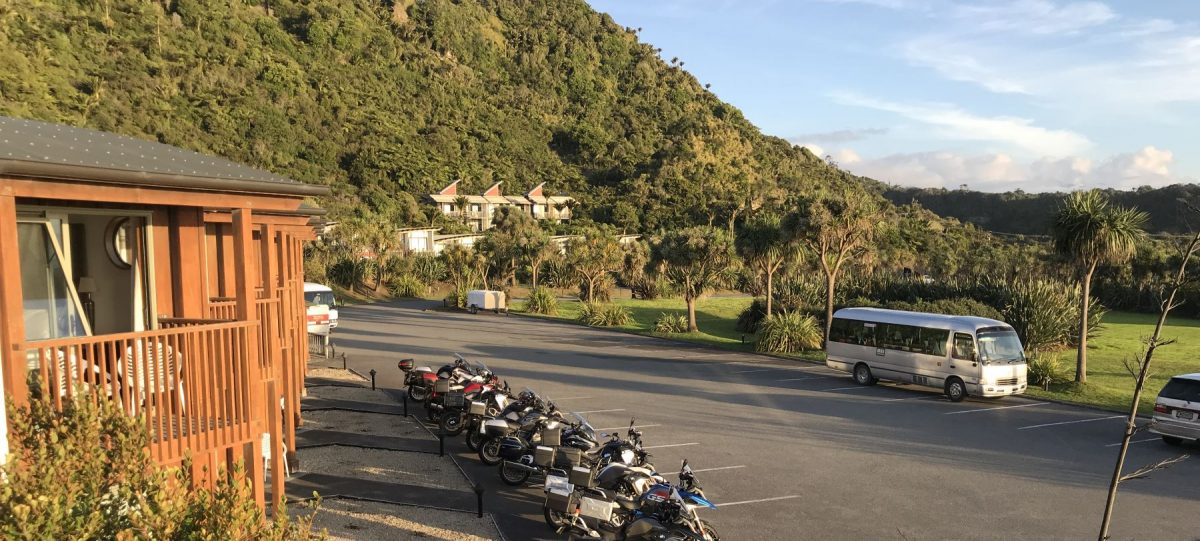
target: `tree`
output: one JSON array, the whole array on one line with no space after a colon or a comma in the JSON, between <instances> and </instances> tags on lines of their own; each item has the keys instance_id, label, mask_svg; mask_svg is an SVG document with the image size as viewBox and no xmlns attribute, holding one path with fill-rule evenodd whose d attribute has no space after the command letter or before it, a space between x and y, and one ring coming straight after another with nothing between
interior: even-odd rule
<instances>
[{"instance_id":1,"label":"tree","mask_svg":"<svg viewBox=\"0 0 1200 541\"><path fill-rule=\"evenodd\" d=\"M1075 383L1086 383L1087 367L1087 355L1088 313L1092 278L1098 266L1105 264L1119 264L1129 260L1136 252L1138 242L1145 237L1144 226L1148 218L1144 212L1112 205L1104 194L1097 190L1072 193L1065 198L1055 217L1052 230L1056 251L1072 261L1082 280L1082 292L1079 319L1079 334Z\"/></svg>"},{"instance_id":2,"label":"tree","mask_svg":"<svg viewBox=\"0 0 1200 541\"><path fill-rule=\"evenodd\" d=\"M439 256L445 264L454 291L452 293L455 297L456 304L461 307L465 302L466 293L472 286L477 275L480 264L483 257L471 249L458 244L451 244L444 249Z\"/></svg>"},{"instance_id":3,"label":"tree","mask_svg":"<svg viewBox=\"0 0 1200 541\"><path fill-rule=\"evenodd\" d=\"M549 237L536 220L516 206L508 206L497 209L492 229L488 230L486 247L493 261L498 267L506 270L506 276L515 284L517 267L524 265L530 268L534 287L536 287L538 269L551 255L552 244Z\"/></svg>"},{"instance_id":4,"label":"tree","mask_svg":"<svg viewBox=\"0 0 1200 541\"><path fill-rule=\"evenodd\" d=\"M464 195L460 195L454 198L454 204L460 219L463 225L467 225L469 221L467 211L468 213L469 198Z\"/></svg>"},{"instance_id":5,"label":"tree","mask_svg":"<svg viewBox=\"0 0 1200 541\"><path fill-rule=\"evenodd\" d=\"M765 280L766 294L766 317L772 315L774 276L788 260L796 256L795 247L784 231L780 217L773 213L759 213L745 224L736 238L737 253Z\"/></svg>"},{"instance_id":6,"label":"tree","mask_svg":"<svg viewBox=\"0 0 1200 541\"><path fill-rule=\"evenodd\" d=\"M1123 475L1122 471L1132 437L1139 431L1146 429L1148 425L1137 426L1137 419L1143 387L1150 372L1150 367L1153 356L1158 347L1171 344L1174 340L1162 340L1161 334L1170 312L1180 304L1175 299L1179 290L1195 278L1188 273L1189 264L1200 250L1200 233L1195 233L1187 245L1180 250L1181 260L1178 270L1169 285L1169 292L1161 305L1161 310L1153 333L1146 341L1146 347L1143 354L1132 362L1126 362L1126 367L1135 377L1134 390L1124 432L1110 484L1098 540L1103 541L1109 538L1109 530L1120 482L1144 477L1155 471L1160 470L1187 459L1188 455L1166 459ZM1189 204L1189 208L1193 211L1199 210Z\"/></svg>"},{"instance_id":7,"label":"tree","mask_svg":"<svg viewBox=\"0 0 1200 541\"><path fill-rule=\"evenodd\" d=\"M828 337L832 319L836 283L845 263L865 257L873 248L872 242L878 230L881 210L879 200L869 192L844 187L799 202L797 212L788 217L786 227L790 235L805 246L817 259L826 281L825 317L825 336Z\"/></svg>"},{"instance_id":8,"label":"tree","mask_svg":"<svg viewBox=\"0 0 1200 541\"><path fill-rule=\"evenodd\" d=\"M689 332L697 331L695 304L700 295L728 283L730 271L737 263L733 240L726 230L709 226L695 226L666 234L654 244L654 261L663 263L668 278L682 289L687 307Z\"/></svg>"},{"instance_id":9,"label":"tree","mask_svg":"<svg viewBox=\"0 0 1200 541\"><path fill-rule=\"evenodd\" d=\"M567 245L566 261L568 266L586 285L586 295L585 302L593 302L596 284L604 276L619 270L623 262L623 253L615 237L599 229L588 229L581 238L571 239Z\"/></svg>"}]
</instances>

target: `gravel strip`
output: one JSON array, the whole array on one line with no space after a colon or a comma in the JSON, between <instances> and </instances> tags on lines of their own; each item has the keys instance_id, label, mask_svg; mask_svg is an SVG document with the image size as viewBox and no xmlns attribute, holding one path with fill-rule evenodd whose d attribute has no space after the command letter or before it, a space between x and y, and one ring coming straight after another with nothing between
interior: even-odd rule
<instances>
[{"instance_id":1,"label":"gravel strip","mask_svg":"<svg viewBox=\"0 0 1200 541\"><path fill-rule=\"evenodd\" d=\"M471 487L450 459L432 454L338 446L337 445L298 450L300 463L304 471L318 472L323 474L456 490L470 491Z\"/></svg>"},{"instance_id":2,"label":"gravel strip","mask_svg":"<svg viewBox=\"0 0 1200 541\"><path fill-rule=\"evenodd\" d=\"M436 439L414 419L400 415L333 410L305 411L303 417L303 428L388 436L430 439Z\"/></svg>"},{"instance_id":3,"label":"gravel strip","mask_svg":"<svg viewBox=\"0 0 1200 541\"><path fill-rule=\"evenodd\" d=\"M333 386L317 386L308 388L308 396L317 398L346 400L384 404L395 404L395 401L385 393L379 390L372 390L369 388L341 387Z\"/></svg>"},{"instance_id":4,"label":"gravel strip","mask_svg":"<svg viewBox=\"0 0 1200 541\"><path fill-rule=\"evenodd\" d=\"M316 377L349 382L359 384L369 381L347 370L338 368L318 367L310 367L307 374L308 377Z\"/></svg>"},{"instance_id":5,"label":"gravel strip","mask_svg":"<svg viewBox=\"0 0 1200 541\"><path fill-rule=\"evenodd\" d=\"M474 514L345 499L323 500L314 519L314 530L326 529L331 541L352 540L418 540L477 541L501 539L493 523L489 518L476 518ZM293 513L306 513L306 508L294 508Z\"/></svg>"}]
</instances>

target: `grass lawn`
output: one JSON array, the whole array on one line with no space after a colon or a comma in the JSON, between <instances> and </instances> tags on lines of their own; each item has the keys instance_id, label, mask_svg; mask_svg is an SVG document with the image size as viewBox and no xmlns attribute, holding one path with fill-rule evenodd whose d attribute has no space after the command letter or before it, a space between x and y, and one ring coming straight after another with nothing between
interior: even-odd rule
<instances>
[{"instance_id":1,"label":"grass lawn","mask_svg":"<svg viewBox=\"0 0 1200 541\"><path fill-rule=\"evenodd\" d=\"M1110 311L1104 318L1104 328L1098 337L1090 341L1088 383L1082 388L1076 388L1073 384L1053 385L1049 391L1033 387L1027 391L1030 396L1068 401L1126 412L1132 395L1133 378L1126 370L1122 361L1140 353L1144 341L1153 331L1157 315ZM745 335L746 343L742 342L743 333L734 329L738 314L748 306L752 299L748 297L712 297L700 300L697 306L698 333L670 334L664 335L651 331L654 321L663 313L687 314L683 299L636 300L625 298L612 301L629 309L635 322L615 329L634 333L683 340L740 351L753 352L754 335ZM1200 371L1200 320L1170 318L1163 337L1177 339L1176 343L1162 347L1156 353L1152 368L1152 375L1143 394L1141 412L1151 412L1155 396L1171 375ZM577 320L580 309L579 301L560 301L558 314L553 319ZM1073 377L1075 365L1074 349L1058 353L1065 370ZM791 357L820 361L825 357L822 351L802 353Z\"/></svg>"},{"instance_id":2,"label":"grass lawn","mask_svg":"<svg viewBox=\"0 0 1200 541\"><path fill-rule=\"evenodd\" d=\"M1072 383L1054 387L1048 392L1038 388L1030 388L1027 393L1032 396L1065 400L1127 412L1132 394L1134 379L1125 368L1123 361L1139 355L1144 345L1144 341L1153 331L1158 315L1121 312L1109 312L1103 320L1104 328L1098 337L1089 342L1088 361L1088 383L1081 389L1076 389ZM1200 371L1200 320L1170 317L1163 332L1163 339L1177 339L1176 343L1160 347L1156 352L1151 367L1151 374L1143 394L1141 411L1145 413L1152 410L1154 398L1170 376ZM1058 354L1068 373L1073 376L1075 369L1075 349Z\"/></svg>"},{"instance_id":3,"label":"grass lawn","mask_svg":"<svg viewBox=\"0 0 1200 541\"><path fill-rule=\"evenodd\" d=\"M739 351L753 352L755 337L751 334L745 334L745 344L742 340L743 334L735 328L738 315L753 302L751 297L743 296L705 298L698 301L696 310L699 333L656 333L652 331L653 324L663 313L686 315L686 304L682 298L647 300L616 298L613 302L627 308L633 316L633 322L629 325L613 328L624 331L687 341ZM553 319L577 320L581 305L579 301L564 301L560 300L557 314ZM823 352L807 352L793 357L823 361Z\"/></svg>"}]
</instances>

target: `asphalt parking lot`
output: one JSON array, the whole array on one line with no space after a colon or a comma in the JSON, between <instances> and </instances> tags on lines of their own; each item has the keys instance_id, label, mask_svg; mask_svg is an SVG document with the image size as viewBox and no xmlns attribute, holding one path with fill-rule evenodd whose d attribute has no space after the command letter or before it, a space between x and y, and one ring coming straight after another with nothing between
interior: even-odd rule
<instances>
[{"instance_id":1,"label":"asphalt parking lot","mask_svg":"<svg viewBox=\"0 0 1200 541\"><path fill-rule=\"evenodd\" d=\"M408 356L435 368L450 361L453 353L486 363L517 390L527 385L567 409L582 412L597 429L622 430L635 417L660 472L677 472L682 459L687 458L717 510L703 510L725 539L1095 539L1123 421L1114 413L1019 398L973 399L953 404L933 390L899 385L856 386L848 376L821 366L690 346L674 342L516 316L418 310L413 302L344 307L334 343L360 373L375 369L380 387L401 387L402 378L395 361ZM1113 539L1200 540L1200 461L1198 457L1147 478L1123 484L1114 518ZM509 539L558 539L542 522L540 487L512 489L501 484L494 468L483 468L457 437L446 444L463 458L469 473L487 485L489 506L499 506L499 524ZM1138 434L1126 464L1133 467L1184 453L1200 454L1200 447L1170 447L1151 434Z\"/></svg>"}]
</instances>

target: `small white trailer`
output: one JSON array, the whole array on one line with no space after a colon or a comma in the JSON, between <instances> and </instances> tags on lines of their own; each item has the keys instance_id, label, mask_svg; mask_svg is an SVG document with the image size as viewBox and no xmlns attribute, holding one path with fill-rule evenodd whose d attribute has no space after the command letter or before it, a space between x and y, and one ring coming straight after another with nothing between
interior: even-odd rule
<instances>
[{"instance_id":1,"label":"small white trailer","mask_svg":"<svg viewBox=\"0 0 1200 541\"><path fill-rule=\"evenodd\" d=\"M498 313L502 311L507 312L506 299L504 291L484 290L470 290L467 295L467 308L472 313L476 313L480 310L490 310Z\"/></svg>"}]
</instances>

